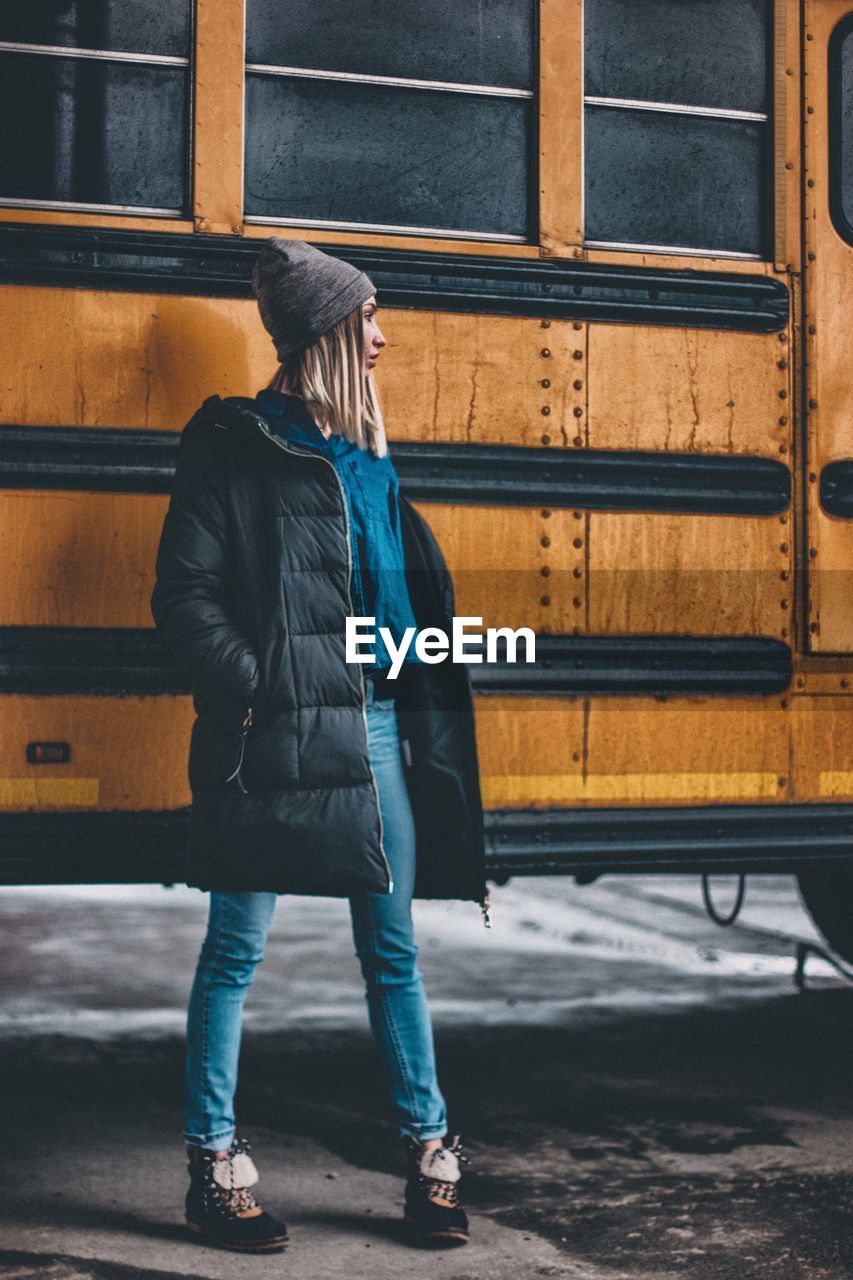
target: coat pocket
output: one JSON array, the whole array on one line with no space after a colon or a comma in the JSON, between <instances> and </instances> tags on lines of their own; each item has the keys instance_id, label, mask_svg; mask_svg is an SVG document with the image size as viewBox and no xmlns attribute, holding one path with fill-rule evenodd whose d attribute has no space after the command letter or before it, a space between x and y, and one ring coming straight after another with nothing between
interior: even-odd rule
<instances>
[{"instance_id":1,"label":"coat pocket","mask_svg":"<svg viewBox=\"0 0 853 1280\"><path fill-rule=\"evenodd\" d=\"M208 789L222 789L234 787L242 792L246 791L242 776L242 771L247 737L250 727L246 725L236 728L226 726L218 717L203 715L198 717L192 729L189 756L189 779L192 792Z\"/></svg>"}]
</instances>

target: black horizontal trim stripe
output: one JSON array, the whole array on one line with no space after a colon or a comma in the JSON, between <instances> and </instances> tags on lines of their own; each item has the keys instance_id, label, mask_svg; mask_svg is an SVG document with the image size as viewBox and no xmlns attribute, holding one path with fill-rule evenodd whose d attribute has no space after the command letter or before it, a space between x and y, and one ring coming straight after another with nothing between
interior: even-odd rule
<instances>
[{"instance_id":1,"label":"black horizontal trim stripe","mask_svg":"<svg viewBox=\"0 0 853 1280\"><path fill-rule=\"evenodd\" d=\"M142 493L170 493L180 437L180 432L142 429L89 428L56 426L25 426L2 424L0 428L0 488L32 488Z\"/></svg>"},{"instance_id":2,"label":"black horizontal trim stripe","mask_svg":"<svg viewBox=\"0 0 853 1280\"><path fill-rule=\"evenodd\" d=\"M190 692L190 680L173 663L152 628L28 627L0 626L0 694L123 696L185 695Z\"/></svg>"},{"instance_id":3,"label":"black horizontal trim stripe","mask_svg":"<svg viewBox=\"0 0 853 1280\"><path fill-rule=\"evenodd\" d=\"M853 519L853 459L843 459L829 464L823 468L820 477L820 498L821 504L827 513L838 518Z\"/></svg>"},{"instance_id":4,"label":"black horizontal trim stripe","mask_svg":"<svg viewBox=\"0 0 853 1280\"><path fill-rule=\"evenodd\" d=\"M792 674L792 651L776 640L758 638L634 637L537 636L537 662L471 664L472 683L476 694L562 695L567 696L716 694L729 696L778 693L789 686ZM109 696L186 694L190 688L189 680L176 669L151 629L0 627L0 693L55 695L82 694Z\"/></svg>"},{"instance_id":5,"label":"black horizontal trim stripe","mask_svg":"<svg viewBox=\"0 0 853 1280\"><path fill-rule=\"evenodd\" d=\"M491 876L606 873L610 871L665 872L721 872L743 870L786 873L813 864L850 863L853 846L853 805L793 805L734 805L651 808L561 808L491 811L486 820L487 866Z\"/></svg>"},{"instance_id":6,"label":"black horizontal trim stripe","mask_svg":"<svg viewBox=\"0 0 853 1280\"><path fill-rule=\"evenodd\" d=\"M322 244L323 251L353 263L372 277L382 305L417 309L768 332L776 332L788 323L789 293L782 281L733 273L601 265L585 261L533 260ZM235 237L0 224L0 278L1 282L207 296L249 297L252 266L261 242Z\"/></svg>"},{"instance_id":7,"label":"black horizontal trim stripe","mask_svg":"<svg viewBox=\"0 0 853 1280\"><path fill-rule=\"evenodd\" d=\"M638 510L763 516L781 513L790 505L791 474L783 463L759 457L657 453L413 442L392 442L391 451L405 494L414 500L450 503L566 507L608 510ZM170 491L179 438L176 432L133 429L28 426L0 425L0 486L161 493Z\"/></svg>"},{"instance_id":8,"label":"black horizontal trim stripe","mask_svg":"<svg viewBox=\"0 0 853 1280\"><path fill-rule=\"evenodd\" d=\"M408 496L428 501L492 503L498 505L539 505L609 510L636 510L745 515L768 515L782 513L790 504L790 471L776 460L753 457L659 453L632 451L434 444L403 442L392 445L392 454Z\"/></svg>"},{"instance_id":9,"label":"black horizontal trim stripe","mask_svg":"<svg viewBox=\"0 0 853 1280\"><path fill-rule=\"evenodd\" d=\"M609 636L546 635L536 637L536 663L488 664L471 666L473 686L477 694L572 695L635 695L658 696L684 694L773 694L787 689L793 676L791 648L776 640L757 637Z\"/></svg>"},{"instance_id":10,"label":"black horizontal trim stripe","mask_svg":"<svg viewBox=\"0 0 853 1280\"><path fill-rule=\"evenodd\" d=\"M485 813L486 876L499 882L518 875L592 875L623 872L670 873L764 872L790 873L821 866L850 865L853 842L853 805L799 805L594 809L498 810ZM0 884L64 883L179 883L184 876L188 810L159 812L0 813Z\"/></svg>"}]
</instances>

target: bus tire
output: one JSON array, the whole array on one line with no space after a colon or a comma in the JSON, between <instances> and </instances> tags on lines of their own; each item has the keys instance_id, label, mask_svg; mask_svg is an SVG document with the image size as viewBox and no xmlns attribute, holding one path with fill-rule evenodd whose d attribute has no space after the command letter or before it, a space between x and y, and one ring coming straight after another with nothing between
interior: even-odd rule
<instances>
[{"instance_id":1,"label":"bus tire","mask_svg":"<svg viewBox=\"0 0 853 1280\"><path fill-rule=\"evenodd\" d=\"M800 896L815 924L832 950L846 961L853 964L853 868L806 871L798 876Z\"/></svg>"}]
</instances>

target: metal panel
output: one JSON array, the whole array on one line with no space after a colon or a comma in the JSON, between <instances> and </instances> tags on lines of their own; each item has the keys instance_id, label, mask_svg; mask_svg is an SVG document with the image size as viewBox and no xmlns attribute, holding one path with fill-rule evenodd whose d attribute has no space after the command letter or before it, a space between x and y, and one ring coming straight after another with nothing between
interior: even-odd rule
<instances>
[{"instance_id":1,"label":"metal panel","mask_svg":"<svg viewBox=\"0 0 853 1280\"><path fill-rule=\"evenodd\" d=\"M536 640L536 663L477 663L471 667L472 683L477 694L578 695L768 694L785 690L791 681L791 650L778 642L754 638L634 637L539 635ZM175 666L152 629L121 628L0 626L0 689L1 693L142 696L189 693L191 680Z\"/></svg>"},{"instance_id":2,"label":"metal panel","mask_svg":"<svg viewBox=\"0 0 853 1280\"><path fill-rule=\"evenodd\" d=\"M494 811L486 815L486 863L488 875L504 880L512 875L563 874L603 874L610 871L661 872L727 872L738 871L791 872L799 867L848 862L853 833L853 805L775 805L771 806L725 805L636 810L626 809L551 809Z\"/></svg>"},{"instance_id":3,"label":"metal panel","mask_svg":"<svg viewBox=\"0 0 853 1280\"><path fill-rule=\"evenodd\" d=\"M792 457L793 435L791 404L793 392L788 343L779 340L787 335L729 333L706 329L598 324L590 327L588 345L588 408L589 444L596 449L666 450L712 454L758 455L779 460ZM613 378L614 367L620 370L619 378Z\"/></svg>"},{"instance_id":4,"label":"metal panel","mask_svg":"<svg viewBox=\"0 0 853 1280\"><path fill-rule=\"evenodd\" d=\"M537 806L538 811L563 804L590 807L629 805L641 810L655 804L685 805L758 801L782 804L791 799L788 779L791 765L790 714L779 697L682 698L619 697L547 698L490 697L477 699L477 737L483 799L488 808Z\"/></svg>"},{"instance_id":5,"label":"metal panel","mask_svg":"<svg viewBox=\"0 0 853 1280\"><path fill-rule=\"evenodd\" d=\"M772 333L784 327L788 317L789 292L782 280L717 272L655 270L639 266L615 267L586 262L533 262L517 259L385 250L342 245L323 245L324 252L346 259L366 271L377 284L382 305L459 313L620 321L629 324L666 325ZM251 298L250 274L261 245L256 241L222 237L17 226L0 226L0 279L7 282L215 297Z\"/></svg>"},{"instance_id":6,"label":"metal panel","mask_svg":"<svg viewBox=\"0 0 853 1280\"><path fill-rule=\"evenodd\" d=\"M639 99L768 112L768 43L772 6L770 0L641 0L586 0L586 44L585 65L586 93L602 96Z\"/></svg>"},{"instance_id":7,"label":"metal panel","mask_svg":"<svg viewBox=\"0 0 853 1280\"><path fill-rule=\"evenodd\" d=\"M192 701L184 697L141 697L47 696L9 695L3 697L3 733L0 739L0 810L102 809L123 811L132 822L135 810L175 809L189 802L188 779L184 765L193 716ZM57 766L25 764L27 743L34 741L67 742L72 750L69 764ZM57 851L62 858L62 840Z\"/></svg>"},{"instance_id":8,"label":"metal panel","mask_svg":"<svg viewBox=\"0 0 853 1280\"><path fill-rule=\"evenodd\" d=\"M247 0L247 57L249 62L395 76L530 88L533 82L535 5L529 0L483 0L474 6L453 0L377 0L354 7L351 0L290 0L284 14L281 0Z\"/></svg>"},{"instance_id":9,"label":"metal panel","mask_svg":"<svg viewBox=\"0 0 853 1280\"><path fill-rule=\"evenodd\" d=\"M586 237L590 241L679 246L762 254L767 250L767 127L757 123L595 107L586 110Z\"/></svg>"},{"instance_id":10,"label":"metal panel","mask_svg":"<svg viewBox=\"0 0 853 1280\"><path fill-rule=\"evenodd\" d=\"M0 0L0 40L86 48L181 56L189 56L192 18L192 0L85 0L38 0L34 3L26 3L21 0Z\"/></svg>"},{"instance_id":11,"label":"metal panel","mask_svg":"<svg viewBox=\"0 0 853 1280\"><path fill-rule=\"evenodd\" d=\"M412 500L467 504L570 507L606 510L638 510L766 515L783 512L790 503L790 475L783 463L761 458L586 450L581 454L559 448L407 442L392 443L392 455L407 496ZM169 492L177 449L178 433L146 430L2 425L0 429L0 486L147 493Z\"/></svg>"},{"instance_id":12,"label":"metal panel","mask_svg":"<svg viewBox=\"0 0 853 1280\"><path fill-rule=\"evenodd\" d=\"M361 84L249 75L247 81L245 214L463 230L469 232L530 235L527 195L530 160L530 103L523 99L481 98Z\"/></svg>"},{"instance_id":13,"label":"metal panel","mask_svg":"<svg viewBox=\"0 0 853 1280\"><path fill-rule=\"evenodd\" d=\"M732 805L647 809L599 809L497 810L485 813L487 877L502 882L516 875L601 874L608 872L792 872L802 868L848 863L853 831L853 804L780 806ZM64 883L170 883L184 880L189 816L187 810L124 813L0 814L0 882L7 884Z\"/></svg>"},{"instance_id":14,"label":"metal panel","mask_svg":"<svg viewBox=\"0 0 853 1280\"><path fill-rule=\"evenodd\" d=\"M10 198L56 200L180 211L187 200L188 73L185 69L5 53L0 55L0 195Z\"/></svg>"},{"instance_id":15,"label":"metal panel","mask_svg":"<svg viewBox=\"0 0 853 1280\"><path fill-rule=\"evenodd\" d=\"M591 634L671 634L754 635L790 641L793 609L793 557L790 513L774 517L624 512L592 512L586 518L588 532L577 534L588 553L584 572L587 592L583 626Z\"/></svg>"},{"instance_id":16,"label":"metal panel","mask_svg":"<svg viewBox=\"0 0 853 1280\"><path fill-rule=\"evenodd\" d=\"M244 0L197 0L193 126L193 209L196 230L205 234L242 234L243 224L244 88Z\"/></svg>"}]
</instances>

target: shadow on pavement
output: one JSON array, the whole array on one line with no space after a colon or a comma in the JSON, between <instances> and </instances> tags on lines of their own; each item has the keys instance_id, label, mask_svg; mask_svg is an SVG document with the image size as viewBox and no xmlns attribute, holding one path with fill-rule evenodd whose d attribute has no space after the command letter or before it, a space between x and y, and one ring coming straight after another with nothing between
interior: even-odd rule
<instances>
[{"instance_id":1,"label":"shadow on pavement","mask_svg":"<svg viewBox=\"0 0 853 1280\"><path fill-rule=\"evenodd\" d=\"M452 1124L468 1139L473 1163L466 1179L467 1200L481 1215L555 1242L572 1259L639 1277L754 1278L844 1280L853 1272L853 1202L850 1062L853 1058L853 991L830 990L684 1011L579 1015L563 1026L438 1027L438 1057ZM0 1042L0 1084L7 1106L6 1140L25 1174L3 1195L0 1218L10 1224L75 1224L178 1241L184 1170L179 1135L182 1046L177 1040L94 1040L31 1037ZM293 1031L245 1036L238 1115L256 1144L262 1171L265 1142L281 1147L307 1140L319 1150L317 1179L339 1177L321 1170L324 1150L348 1168L404 1175L404 1163L367 1033ZM340 1181L340 1209L305 1203L301 1221L330 1224L351 1235L397 1236L394 1204L362 1205L356 1178ZM98 1200L96 1170L119 1159L137 1179L154 1178L158 1193L138 1217L119 1203L128 1190L116 1188L112 1205ZM67 1275L155 1280L167 1273L67 1259ZM48 1269L47 1255L0 1253L0 1276L15 1266Z\"/></svg>"}]
</instances>

